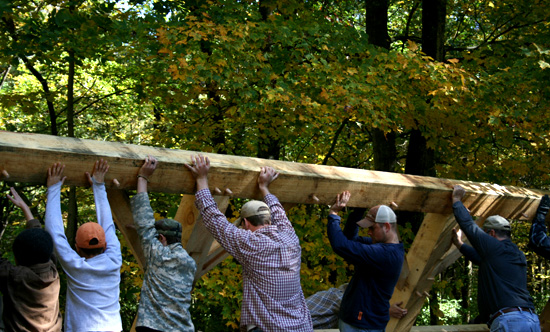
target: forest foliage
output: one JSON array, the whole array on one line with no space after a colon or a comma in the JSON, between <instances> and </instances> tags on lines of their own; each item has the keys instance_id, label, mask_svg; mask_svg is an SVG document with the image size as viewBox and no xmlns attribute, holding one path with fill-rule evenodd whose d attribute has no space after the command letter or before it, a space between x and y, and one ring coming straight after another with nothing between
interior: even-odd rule
<instances>
[{"instance_id":1,"label":"forest foliage","mask_svg":"<svg viewBox=\"0 0 550 332\"><path fill-rule=\"evenodd\" d=\"M387 162L387 171L406 172L408 163L417 158L415 133L420 133L424 150L431 151L434 176L549 190L550 76L550 13L546 0L465 1L377 0L312 1L276 0L249 1L87 0L0 0L0 130L42 133L170 148L369 169L377 169L377 133L382 133L386 148L396 152ZM287 211L303 244L302 285L305 295L342 284L350 278L353 269L329 249L325 231L327 207L299 205ZM240 266L230 257L195 284L192 312L196 326L205 331L235 330L238 324L241 293ZM419 317L418 324L463 323L475 315L475 276L469 263L458 260L451 275L443 273L434 285L435 298L426 304L427 315ZM125 245L121 298L125 330L133 323L141 283L141 271ZM539 307L546 301L548 290L548 264L526 250L528 223L515 223L514 237L529 258L529 284ZM441 4L445 5L444 33L438 35L445 55L441 61L426 53L426 24L422 11ZM12 239L22 229L21 218L4 197L0 198L2 254L9 257ZM375 45L365 31L374 18L367 3L387 3L387 24L381 34L387 36L388 48ZM44 216L44 187L15 184L31 203L36 216ZM157 194L152 199L159 218L175 216L179 195ZM78 188L74 192L79 208L75 224L94 218L89 189ZM401 236L408 247L419 224L413 219L402 221ZM63 191L64 212L68 210L70 190ZM3 182L3 193L13 183ZM458 308L457 318L448 313Z\"/></svg>"}]
</instances>

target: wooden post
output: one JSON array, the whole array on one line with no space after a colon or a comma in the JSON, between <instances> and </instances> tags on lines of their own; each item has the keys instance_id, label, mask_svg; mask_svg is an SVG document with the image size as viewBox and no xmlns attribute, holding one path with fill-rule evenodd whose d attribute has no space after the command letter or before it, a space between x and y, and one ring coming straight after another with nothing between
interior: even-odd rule
<instances>
[{"instance_id":1,"label":"wooden post","mask_svg":"<svg viewBox=\"0 0 550 332\"><path fill-rule=\"evenodd\" d=\"M387 326L387 331L391 331L400 332L409 331L412 326L424 303L425 298L433 283L433 268L437 262L447 251L451 244L450 240L451 230L456 223L453 216L449 215L433 214L427 214L424 219L420 228L406 257L409 267L407 279L402 283L402 287L396 287L390 303L403 302L403 307L407 308L408 314L401 319L391 318Z\"/></svg>"}]
</instances>

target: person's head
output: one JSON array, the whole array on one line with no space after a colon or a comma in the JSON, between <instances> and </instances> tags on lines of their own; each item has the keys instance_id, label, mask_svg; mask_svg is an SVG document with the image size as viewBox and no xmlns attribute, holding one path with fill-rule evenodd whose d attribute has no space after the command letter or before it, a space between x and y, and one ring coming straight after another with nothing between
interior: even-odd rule
<instances>
[{"instance_id":1,"label":"person's head","mask_svg":"<svg viewBox=\"0 0 550 332\"><path fill-rule=\"evenodd\" d=\"M49 233L40 228L30 228L32 229L27 229L20 233L15 239L12 247L15 259L17 265L28 266L48 262L53 252L53 241Z\"/></svg>"},{"instance_id":2,"label":"person's head","mask_svg":"<svg viewBox=\"0 0 550 332\"><path fill-rule=\"evenodd\" d=\"M255 200L251 200L242 206L239 219L236 222L236 224L241 224L244 229L250 230L254 230L260 227L266 226L271 224L271 215L269 207L264 202Z\"/></svg>"},{"instance_id":3,"label":"person's head","mask_svg":"<svg viewBox=\"0 0 550 332\"><path fill-rule=\"evenodd\" d=\"M76 234L76 250L78 254L82 257L87 258L91 258L98 255L103 253L106 248L106 244L105 233L102 227L98 223L92 222L87 222L79 227Z\"/></svg>"},{"instance_id":4,"label":"person's head","mask_svg":"<svg viewBox=\"0 0 550 332\"><path fill-rule=\"evenodd\" d=\"M369 210L364 218L357 222L360 227L367 228L369 236L372 238L373 243L392 243L398 241L397 237L396 216L393 210L389 207L385 205L380 205L373 207Z\"/></svg>"},{"instance_id":5,"label":"person's head","mask_svg":"<svg viewBox=\"0 0 550 332\"><path fill-rule=\"evenodd\" d=\"M511 228L510 224L508 220L498 215L494 215L489 217L484 221L483 228L486 233L494 237L503 239L511 237Z\"/></svg>"},{"instance_id":6,"label":"person's head","mask_svg":"<svg viewBox=\"0 0 550 332\"><path fill-rule=\"evenodd\" d=\"M157 232L159 237L159 241L160 241L165 245L169 245L175 243L181 243L182 232L182 228L181 224L177 221L173 219L160 219L155 222L155 228Z\"/></svg>"}]
</instances>

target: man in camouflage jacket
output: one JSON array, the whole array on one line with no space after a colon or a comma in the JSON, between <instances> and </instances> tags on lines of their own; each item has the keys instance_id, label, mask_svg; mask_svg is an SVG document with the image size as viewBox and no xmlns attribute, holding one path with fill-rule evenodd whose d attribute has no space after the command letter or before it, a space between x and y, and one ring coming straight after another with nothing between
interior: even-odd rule
<instances>
[{"instance_id":1,"label":"man in camouflage jacket","mask_svg":"<svg viewBox=\"0 0 550 332\"><path fill-rule=\"evenodd\" d=\"M138 174L137 194L131 199L132 211L135 225L142 244L145 260L145 271L139 304L136 331L172 331L195 332L189 310L191 299L192 284L196 270L196 263L181 245L181 224L171 219L164 219L155 222L154 214L151 207L147 191L147 184L158 164L157 160L152 157L147 157Z\"/></svg>"}]
</instances>

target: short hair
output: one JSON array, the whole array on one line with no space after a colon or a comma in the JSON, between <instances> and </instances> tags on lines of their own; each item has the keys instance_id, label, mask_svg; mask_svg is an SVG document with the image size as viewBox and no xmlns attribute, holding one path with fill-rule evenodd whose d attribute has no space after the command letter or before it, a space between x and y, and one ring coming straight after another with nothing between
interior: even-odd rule
<instances>
[{"instance_id":1,"label":"short hair","mask_svg":"<svg viewBox=\"0 0 550 332\"><path fill-rule=\"evenodd\" d=\"M270 225L271 223L271 216L269 215L254 215L256 216L251 216L246 218L253 226L266 225Z\"/></svg>"},{"instance_id":2,"label":"short hair","mask_svg":"<svg viewBox=\"0 0 550 332\"><path fill-rule=\"evenodd\" d=\"M501 238L511 238L511 231L509 230L493 229L495 231L495 235L496 235Z\"/></svg>"},{"instance_id":3,"label":"short hair","mask_svg":"<svg viewBox=\"0 0 550 332\"><path fill-rule=\"evenodd\" d=\"M12 247L17 265L28 266L48 262L52 256L54 244L50 234L41 228L30 228L32 229L27 229L20 233L15 239Z\"/></svg>"},{"instance_id":4,"label":"short hair","mask_svg":"<svg viewBox=\"0 0 550 332\"><path fill-rule=\"evenodd\" d=\"M171 236L170 235L168 236L165 235L166 240L168 245L175 243L181 243L181 237Z\"/></svg>"},{"instance_id":5,"label":"short hair","mask_svg":"<svg viewBox=\"0 0 550 332\"><path fill-rule=\"evenodd\" d=\"M90 258L101 254L105 251L105 248L102 247L98 248L91 248L93 249L87 248L82 248L78 247L78 248L85 256Z\"/></svg>"}]
</instances>

